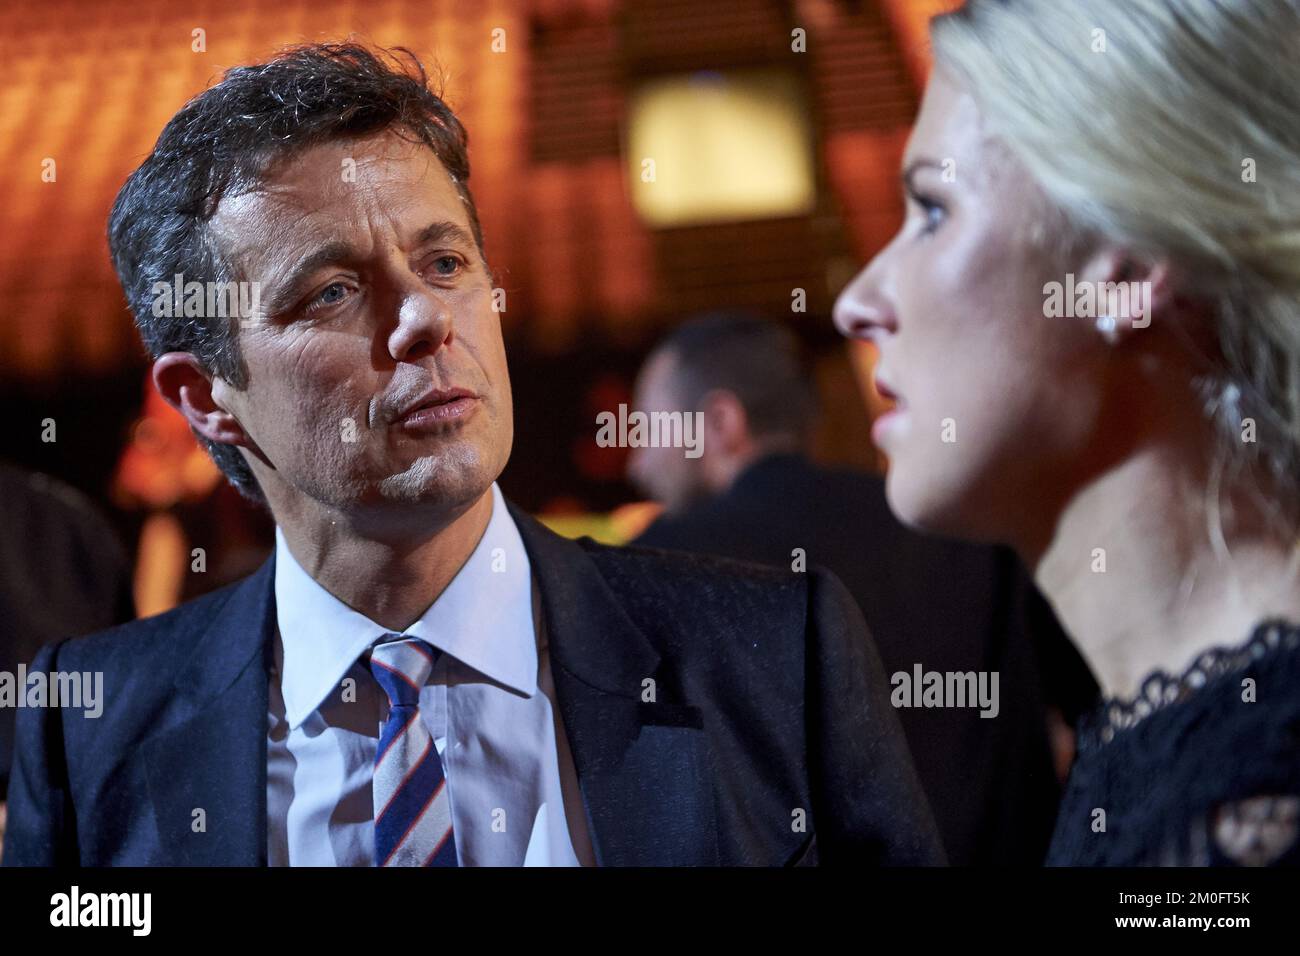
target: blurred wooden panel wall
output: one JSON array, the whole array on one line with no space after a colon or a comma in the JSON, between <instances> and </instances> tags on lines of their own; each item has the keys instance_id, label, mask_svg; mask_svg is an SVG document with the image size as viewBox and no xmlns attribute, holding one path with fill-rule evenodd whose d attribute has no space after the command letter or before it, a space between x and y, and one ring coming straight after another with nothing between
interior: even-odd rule
<instances>
[{"instance_id":1,"label":"blurred wooden panel wall","mask_svg":"<svg viewBox=\"0 0 1300 956\"><path fill-rule=\"evenodd\" d=\"M508 293L507 331L540 350L564 353L594 334L622 345L640 343L687 310L745 304L788 313L791 287L808 288L808 322L824 323L839 285L894 231L900 210L895 168L916 104L925 51L917 45L935 0L710 0L476 0L208 0L180 8L167 0L52 0L4 5L0 13L0 161L6 173L5 199L0 208L0 376L48 381L139 364L143 358L111 268L104 234L108 210L122 181L147 153L167 119L190 97L219 78L224 68L266 56L289 43L355 34L382 45L404 44L441 68L447 97L470 129L474 189L492 260ZM806 75L818 145L819 201L812 216L742 225L703 226L653 232L639 222L630 200L620 148L626 90L639 77L664 72L763 64L789 67ZM807 54L791 52L790 31L800 26L808 33ZM195 29L205 30L206 51L192 50ZM505 51L493 51L494 30L505 30Z\"/></svg>"}]
</instances>

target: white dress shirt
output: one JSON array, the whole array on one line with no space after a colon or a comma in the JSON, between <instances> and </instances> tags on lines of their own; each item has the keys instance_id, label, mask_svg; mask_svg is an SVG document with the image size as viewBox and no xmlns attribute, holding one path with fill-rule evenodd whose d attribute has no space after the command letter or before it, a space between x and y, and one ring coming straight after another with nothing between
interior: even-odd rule
<instances>
[{"instance_id":1,"label":"white dress shirt","mask_svg":"<svg viewBox=\"0 0 1300 956\"><path fill-rule=\"evenodd\" d=\"M420 711L444 764L459 863L463 866L570 866L594 864L584 811L551 680L548 648L527 552L496 484L492 486L492 513L484 535L456 577L403 636L420 638L443 651L420 695ZM372 772L379 732L387 711L387 699L360 657L387 630L327 592L296 562L277 526L274 582L278 631L270 687L267 796L269 865L373 866Z\"/></svg>"}]
</instances>

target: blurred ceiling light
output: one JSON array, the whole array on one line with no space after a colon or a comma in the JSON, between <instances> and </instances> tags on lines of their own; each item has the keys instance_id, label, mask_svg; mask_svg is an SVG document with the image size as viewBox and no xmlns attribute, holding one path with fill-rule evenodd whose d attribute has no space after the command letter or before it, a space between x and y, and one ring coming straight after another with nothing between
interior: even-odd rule
<instances>
[{"instance_id":1,"label":"blurred ceiling light","mask_svg":"<svg viewBox=\"0 0 1300 956\"><path fill-rule=\"evenodd\" d=\"M653 79L638 86L629 97L627 158L633 202L642 217L652 228L796 216L811 212L815 203L813 141L802 83L796 74L769 70L739 70L720 72L711 71Z\"/></svg>"}]
</instances>

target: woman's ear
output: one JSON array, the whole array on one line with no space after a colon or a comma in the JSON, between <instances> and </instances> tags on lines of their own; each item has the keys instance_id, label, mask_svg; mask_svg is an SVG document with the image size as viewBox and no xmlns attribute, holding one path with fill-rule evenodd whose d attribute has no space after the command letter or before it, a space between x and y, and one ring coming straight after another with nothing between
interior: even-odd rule
<instances>
[{"instance_id":1,"label":"woman's ear","mask_svg":"<svg viewBox=\"0 0 1300 956\"><path fill-rule=\"evenodd\" d=\"M1176 296L1171 265L1166 258L1145 259L1119 247L1107 245L1093 252L1083 265L1074 282L1076 302L1085 305L1081 311L1076 304L1076 315L1094 319L1107 336L1115 342L1149 327L1155 317L1168 315Z\"/></svg>"},{"instance_id":2,"label":"woman's ear","mask_svg":"<svg viewBox=\"0 0 1300 956\"><path fill-rule=\"evenodd\" d=\"M152 367L152 379L161 396L184 417L198 435L214 442L251 448L251 440L235 416L223 407L216 393L229 390L224 381L211 375L191 352L169 352L156 359Z\"/></svg>"}]
</instances>

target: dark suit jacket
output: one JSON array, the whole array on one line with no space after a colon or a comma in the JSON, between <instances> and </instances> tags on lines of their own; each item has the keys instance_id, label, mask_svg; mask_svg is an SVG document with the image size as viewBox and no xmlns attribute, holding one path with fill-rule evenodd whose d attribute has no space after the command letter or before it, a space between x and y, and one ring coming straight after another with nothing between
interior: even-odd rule
<instances>
[{"instance_id":1,"label":"dark suit jacket","mask_svg":"<svg viewBox=\"0 0 1300 956\"><path fill-rule=\"evenodd\" d=\"M727 562L562 539L511 506L540 585L558 704L569 737L596 858L600 865L942 863L938 839L893 712L878 659L851 597L831 575L768 572ZM4 864L255 865L266 862L267 662L275 626L272 561L258 573L162 615L43 649L34 666L43 670L104 671L105 710L97 720L72 710L20 710ZM655 680L656 702L641 702L644 679ZM206 811L206 832L192 832L195 809Z\"/></svg>"},{"instance_id":2,"label":"dark suit jacket","mask_svg":"<svg viewBox=\"0 0 1300 956\"><path fill-rule=\"evenodd\" d=\"M820 565L835 573L859 603L888 674L911 671L917 662L927 671L987 671L999 673L1000 714L995 718L981 718L975 709L902 709L898 712L952 864L1041 864L1049 842L1060 795L1047 739L1045 695L1068 715L1089 703L1098 691L1091 675L1011 551L922 535L903 526L890 512L881 477L850 470L817 467L799 455L777 454L761 459L743 472L729 490L675 516L658 519L636 543L701 552L789 567L793 548L803 548L809 566Z\"/></svg>"}]
</instances>

